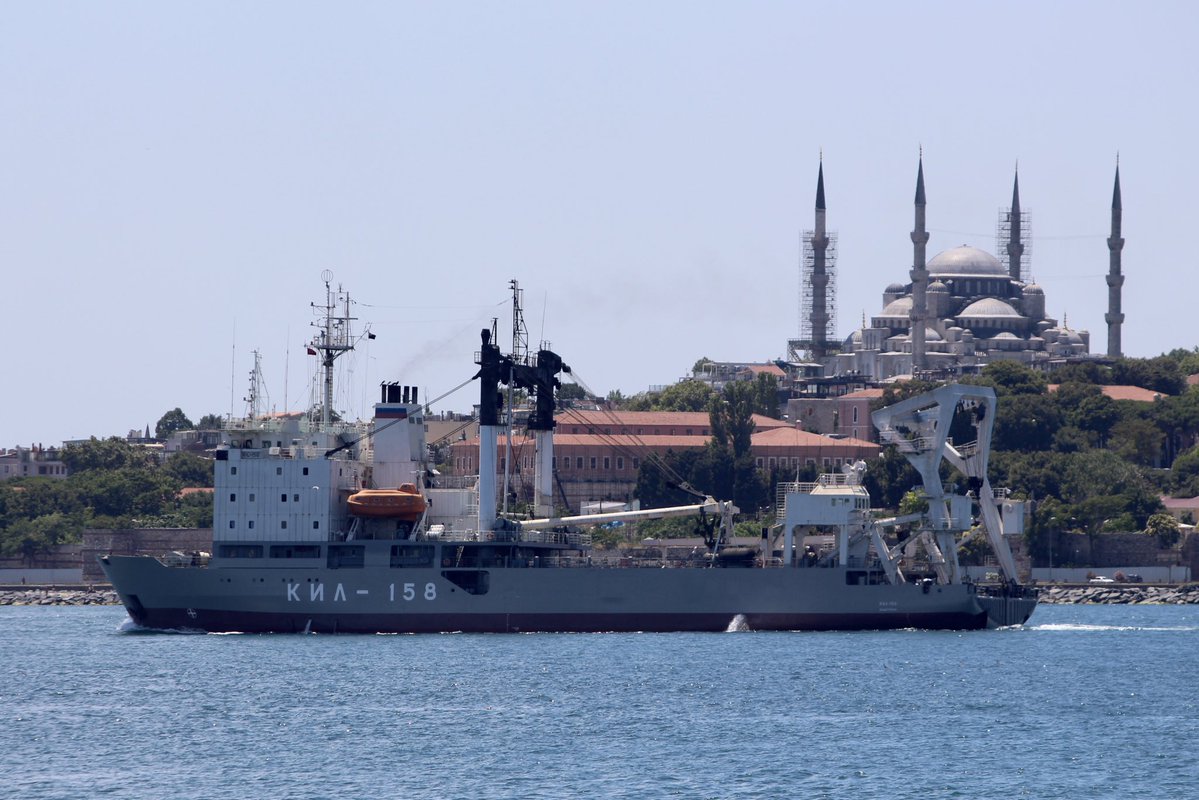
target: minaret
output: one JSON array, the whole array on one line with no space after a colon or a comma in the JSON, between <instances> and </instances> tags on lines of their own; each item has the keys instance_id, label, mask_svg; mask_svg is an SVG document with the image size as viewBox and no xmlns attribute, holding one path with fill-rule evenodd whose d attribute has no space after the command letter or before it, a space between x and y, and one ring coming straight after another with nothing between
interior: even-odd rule
<instances>
[{"instance_id":1,"label":"minaret","mask_svg":"<svg viewBox=\"0 0 1199 800\"><path fill-rule=\"evenodd\" d=\"M1021 226L1021 213L1019 197L1018 174L1018 166L1017 168L1014 181L1012 203L1009 215L1010 232L1006 250L1009 260L1009 276L1014 281L1020 281L1022 277L1021 272L1022 257L1025 247L1021 240L1022 231Z\"/></svg>"},{"instance_id":2,"label":"minaret","mask_svg":"<svg viewBox=\"0 0 1199 800\"><path fill-rule=\"evenodd\" d=\"M1108 335L1107 356L1113 358L1122 356L1121 339L1121 326L1124 320L1124 315L1121 311L1121 292L1124 280L1121 270L1121 252L1124 245L1124 240L1121 235L1122 211L1118 161L1117 157L1117 163L1111 211L1111 235L1107 241L1109 252L1109 272L1106 278L1109 296L1109 308L1105 316L1108 327Z\"/></svg>"},{"instance_id":3,"label":"minaret","mask_svg":"<svg viewBox=\"0 0 1199 800\"><path fill-rule=\"evenodd\" d=\"M826 211L824 189L822 156L818 173L818 181L816 194L814 230L810 239L813 256L811 275L812 306L810 315L812 334L812 354L815 360L820 361L828 354L827 337L829 316L827 308L827 289L829 278L826 269L826 252L830 240L826 233Z\"/></svg>"},{"instance_id":4,"label":"minaret","mask_svg":"<svg viewBox=\"0 0 1199 800\"><path fill-rule=\"evenodd\" d=\"M925 216L926 204L921 150L915 198L915 222L911 237L913 244L913 265L910 275L912 282L912 306L909 317L911 325L910 330L913 352L913 370L925 367L925 336L927 309L926 304L926 292L929 274L926 268L926 246L929 236L925 228Z\"/></svg>"}]
</instances>

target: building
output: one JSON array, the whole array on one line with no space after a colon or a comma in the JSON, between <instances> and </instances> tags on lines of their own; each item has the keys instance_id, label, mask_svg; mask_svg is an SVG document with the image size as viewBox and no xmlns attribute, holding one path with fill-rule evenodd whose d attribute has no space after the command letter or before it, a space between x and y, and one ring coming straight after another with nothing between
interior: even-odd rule
<instances>
[{"instance_id":1,"label":"building","mask_svg":"<svg viewBox=\"0 0 1199 800\"><path fill-rule=\"evenodd\" d=\"M833 238L823 232L826 212L822 165L818 176L815 235L809 239L814 254L805 258L818 266L803 273L804 312L819 318L800 320L804 338L789 341L789 360L796 363L816 361L822 365L822 377L849 376L876 381L917 373L939 378L976 370L990 361L1004 359L1048 369L1054 364L1090 357L1090 332L1071 329L1065 320L1049 316L1045 291L1032 280L1028 267L1028 214L1021 211L1018 174L1014 180L1011 207L1000 214L999 232L1006 261L968 243L944 251L927 260L925 250L929 237L926 227L927 200L921 156L917 174L914 227L911 233L913 266L906 280L893 283L882 292L881 310L841 342L839 350L830 344L836 341L835 330L817 325L836 318L828 308L826 259L823 250ZM1121 201L1118 165L1112 199L1111 236L1108 240L1109 270L1106 279L1109 288L1108 357L1120 356L1122 271Z\"/></svg>"},{"instance_id":2,"label":"building","mask_svg":"<svg viewBox=\"0 0 1199 800\"><path fill-rule=\"evenodd\" d=\"M38 477L65 478L68 473L67 467L60 459L60 449L55 447L45 448L39 444L28 448L19 446L15 448L0 451L0 480L25 477Z\"/></svg>"},{"instance_id":3,"label":"building","mask_svg":"<svg viewBox=\"0 0 1199 800\"><path fill-rule=\"evenodd\" d=\"M666 452L705 448L711 439L710 424L707 412L639 412L571 410L557 414L553 441L554 505L578 511L585 503L607 500L626 501L632 498L639 470L647 463L665 456ZM880 446L858 439L829 437L799 429L790 423L755 414L755 430L751 439L751 452L759 469L797 471L806 465L834 471L848 463L877 457ZM495 469L501 484L507 471L510 492L523 499L530 496L535 473L535 450L533 437L514 436L510 442L500 435ZM479 440L475 438L450 444L450 476L478 475Z\"/></svg>"}]
</instances>

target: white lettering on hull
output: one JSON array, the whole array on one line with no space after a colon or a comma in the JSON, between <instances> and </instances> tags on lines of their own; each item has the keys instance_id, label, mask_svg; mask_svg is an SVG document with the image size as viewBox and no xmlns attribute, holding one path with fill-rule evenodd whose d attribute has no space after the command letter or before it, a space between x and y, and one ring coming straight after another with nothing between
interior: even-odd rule
<instances>
[{"instance_id":1,"label":"white lettering on hull","mask_svg":"<svg viewBox=\"0 0 1199 800\"><path fill-rule=\"evenodd\" d=\"M429 581L420 589L416 583L406 583L402 584L400 596L404 602L411 602L420 598L429 603L437 599L437 588L435 583ZM318 582L309 585L309 602L325 602L324 584ZM290 582L285 585L286 597L287 602L301 602L300 589L300 583ZM339 583L335 586L331 602L347 602L347 592L343 584ZM388 587L389 601L393 603L397 600L396 584L392 583ZM353 590L357 596L368 596L371 590L364 588L358 588Z\"/></svg>"}]
</instances>

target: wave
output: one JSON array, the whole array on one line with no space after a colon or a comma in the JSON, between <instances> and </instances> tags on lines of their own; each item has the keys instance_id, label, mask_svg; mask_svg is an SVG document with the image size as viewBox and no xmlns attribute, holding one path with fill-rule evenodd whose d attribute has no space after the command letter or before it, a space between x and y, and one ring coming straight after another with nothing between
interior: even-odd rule
<instances>
[{"instance_id":1,"label":"wave","mask_svg":"<svg viewBox=\"0 0 1199 800\"><path fill-rule=\"evenodd\" d=\"M1199 626L1148 626L1126 625L1107 625L1072 623L1048 623L1044 624L1027 626L1027 630L1046 631L1101 632L1199 632Z\"/></svg>"}]
</instances>

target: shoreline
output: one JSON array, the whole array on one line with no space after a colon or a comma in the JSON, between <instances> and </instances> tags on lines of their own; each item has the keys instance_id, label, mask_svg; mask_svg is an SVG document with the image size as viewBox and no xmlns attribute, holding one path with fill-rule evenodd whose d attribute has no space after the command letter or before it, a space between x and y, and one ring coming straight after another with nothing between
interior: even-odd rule
<instances>
[{"instance_id":1,"label":"shoreline","mask_svg":"<svg viewBox=\"0 0 1199 800\"><path fill-rule=\"evenodd\" d=\"M1112 584L1096 585L1056 585L1040 587L1039 602L1043 604L1146 604L1169 605L1199 604L1199 583L1181 585ZM0 586L0 606L52 606L121 605L116 593L108 584L94 585Z\"/></svg>"}]
</instances>

